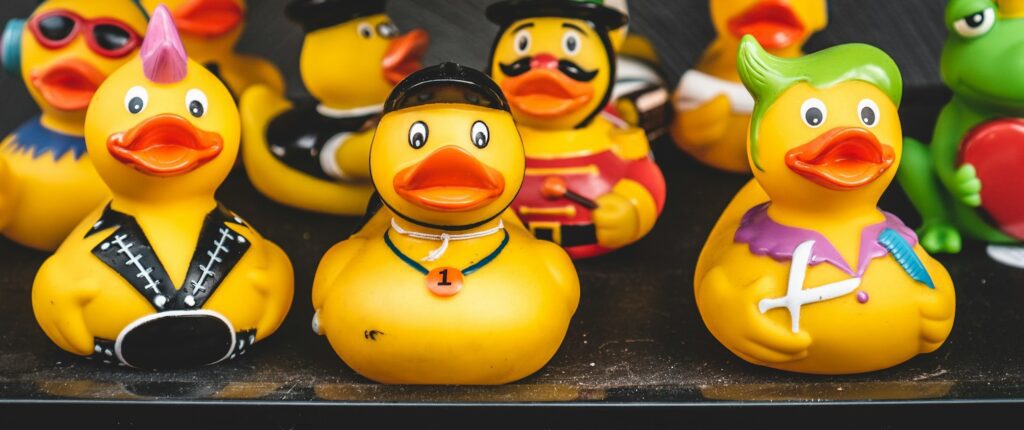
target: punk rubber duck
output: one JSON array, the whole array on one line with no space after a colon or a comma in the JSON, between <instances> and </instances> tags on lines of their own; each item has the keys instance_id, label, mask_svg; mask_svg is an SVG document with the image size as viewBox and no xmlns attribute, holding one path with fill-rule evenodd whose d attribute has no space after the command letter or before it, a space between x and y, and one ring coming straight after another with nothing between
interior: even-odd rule
<instances>
[{"instance_id":1,"label":"punk rubber duck","mask_svg":"<svg viewBox=\"0 0 1024 430\"><path fill-rule=\"evenodd\" d=\"M313 289L314 331L326 336L339 356L357 372L377 382L411 384L500 384L514 381L534 373L548 362L560 345L579 300L579 282L571 260L559 246L534 238L508 209L522 184L525 163L522 142L502 91L484 73L449 62L418 71L397 86L387 102L371 148L372 177L381 202L361 231L330 249L318 266Z\"/></svg>"},{"instance_id":2,"label":"punk rubber duck","mask_svg":"<svg viewBox=\"0 0 1024 430\"><path fill-rule=\"evenodd\" d=\"M256 86L242 97L241 104L243 127L243 159L251 182L260 192L279 203L306 210L330 214L355 216L362 214L373 191L369 178L367 157L375 126L381 114L382 104L395 85L410 73L421 68L421 58L430 42L427 34L420 29L402 35L385 12L385 1L297 0L289 4L287 11L290 18L300 23L306 33L300 60L302 79L314 99L288 101L267 87Z\"/></svg>"},{"instance_id":3,"label":"punk rubber duck","mask_svg":"<svg viewBox=\"0 0 1024 430\"><path fill-rule=\"evenodd\" d=\"M718 36L703 54L695 68L684 73L679 82L673 100L675 115L670 130L677 145L698 160L715 168L740 173L750 173L746 152L746 133L754 101L740 81L736 66L737 53L742 36L750 34L773 55L790 58L802 55L802 46L812 34L825 28L828 20L826 0L710 0L711 19Z\"/></svg>"},{"instance_id":4,"label":"punk rubber duck","mask_svg":"<svg viewBox=\"0 0 1024 430\"><path fill-rule=\"evenodd\" d=\"M173 15L184 45L191 59L207 67L224 82L237 98L249 87L256 84L262 84L280 93L284 93L284 80L279 70L267 60L250 55L238 54L234 49L245 28L245 16L248 4L243 0L140 0L147 10L152 11L161 3L170 9Z\"/></svg>"},{"instance_id":5,"label":"punk rubber duck","mask_svg":"<svg viewBox=\"0 0 1024 430\"><path fill-rule=\"evenodd\" d=\"M86 109L96 89L110 73L126 62L139 46L146 26L146 14L131 0L87 2L67 0L50 0L41 3L28 20L10 20L5 29L2 42L3 67L6 71L22 77L30 95L41 109L41 114L24 123L0 143L0 233L19 244L46 251L54 250L84 216L108 199L109 193L90 162L83 136L83 126Z\"/></svg>"},{"instance_id":6,"label":"punk rubber duck","mask_svg":"<svg viewBox=\"0 0 1024 430\"><path fill-rule=\"evenodd\" d=\"M113 193L113 200L87 217L39 270L32 289L32 306L40 327L59 347L75 354L144 369L179 368L211 364L244 355L255 343L277 330L290 306L293 292L293 271L287 256L275 245L258 235L246 222L214 201L214 192L232 168L239 146L239 116L229 90L200 64L187 59L169 11L161 5L154 11L140 55L113 73L99 88L86 116L86 141L96 169Z\"/></svg>"},{"instance_id":7,"label":"punk rubber duck","mask_svg":"<svg viewBox=\"0 0 1024 430\"><path fill-rule=\"evenodd\" d=\"M819 374L850 374L887 368L940 347L952 330L956 295L948 272L919 246L915 234L893 215L877 209L877 202L896 174L902 150L902 133L898 110L903 84L896 64L885 53L868 45L852 44L833 47L805 57L785 59L768 54L752 36L746 36L739 51L739 72L755 100L749 138L749 160L755 179L734 198L713 229L699 259L694 282L697 306L708 329L728 349L751 363L789 371Z\"/></svg>"},{"instance_id":8,"label":"punk rubber duck","mask_svg":"<svg viewBox=\"0 0 1024 430\"><path fill-rule=\"evenodd\" d=\"M643 129L617 126L601 115L611 96L614 79L616 58L609 32L624 25L628 19L622 13L603 5L601 1L573 1L511 0L494 4L486 10L488 18L501 26L491 59L491 73L507 96L525 144L527 169L523 189L512 207L536 236L559 243L576 259L601 255L639 240L652 229L664 205L665 185L661 171L651 158L649 143Z\"/></svg>"},{"instance_id":9,"label":"punk rubber duck","mask_svg":"<svg viewBox=\"0 0 1024 430\"><path fill-rule=\"evenodd\" d=\"M919 231L924 247L931 252L958 253L962 247L962 235L989 243L988 254L998 262L1024 269L1024 206L1020 200L1021 168L1024 163L1024 80L1018 70L1022 67L1015 61L1024 38L1024 1L975 1L951 0L946 7L946 24L949 30L941 61L941 76L953 93L952 99L942 110L935 127L931 146L908 137L899 182L925 221Z\"/></svg>"}]
</instances>

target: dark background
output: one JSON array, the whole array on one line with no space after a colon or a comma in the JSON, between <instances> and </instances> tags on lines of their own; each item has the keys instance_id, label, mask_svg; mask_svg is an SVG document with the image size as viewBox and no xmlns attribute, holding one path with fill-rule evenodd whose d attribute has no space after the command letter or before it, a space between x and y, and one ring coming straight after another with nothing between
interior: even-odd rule
<instances>
[{"instance_id":1,"label":"dark background","mask_svg":"<svg viewBox=\"0 0 1024 430\"><path fill-rule=\"evenodd\" d=\"M860 42L874 44L890 53L902 69L908 88L939 84L937 65L942 42L946 31L943 24L944 0L833 0L829 5L830 24L826 30L813 37L807 47L810 52L839 43ZM476 67L483 67L497 29L484 18L483 11L493 0L391 0L388 5L391 16L402 29L421 27L429 31L433 40L427 59L428 65L449 59ZM683 72L692 66L714 35L708 14L707 2L702 0L632 0L633 31L649 37L661 55L667 75L674 84ZM302 32L283 16L286 0L249 0L248 28L239 45L239 51L258 54L270 58L288 78L289 93L299 94L304 91L298 72L298 58L302 40ZM23 106L30 101L19 78L4 76L0 81L0 94L4 94L4 102L0 108L0 131L10 130L32 113ZM0 15L3 21L13 17L28 17L37 1L32 0L3 0Z\"/></svg>"}]
</instances>

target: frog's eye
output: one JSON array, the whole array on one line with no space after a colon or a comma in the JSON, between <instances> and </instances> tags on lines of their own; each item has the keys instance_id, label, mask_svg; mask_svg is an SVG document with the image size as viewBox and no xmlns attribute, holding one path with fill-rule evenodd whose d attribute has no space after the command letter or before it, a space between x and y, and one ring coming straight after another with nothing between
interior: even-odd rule
<instances>
[{"instance_id":1,"label":"frog's eye","mask_svg":"<svg viewBox=\"0 0 1024 430\"><path fill-rule=\"evenodd\" d=\"M482 149L488 146L489 142L489 128L483 121L476 121L471 128L471 138L474 145L479 148Z\"/></svg>"},{"instance_id":2,"label":"frog's eye","mask_svg":"<svg viewBox=\"0 0 1024 430\"><path fill-rule=\"evenodd\" d=\"M867 127L872 128L878 124L880 112L877 104L872 99L864 99L859 102L857 110L859 114L860 120Z\"/></svg>"},{"instance_id":3,"label":"frog's eye","mask_svg":"<svg viewBox=\"0 0 1024 430\"><path fill-rule=\"evenodd\" d=\"M827 118L827 109L824 103L820 99L814 98L810 98L805 101L801 107L801 118L806 125L812 128L818 128L824 123Z\"/></svg>"},{"instance_id":4,"label":"frog's eye","mask_svg":"<svg viewBox=\"0 0 1024 430\"><path fill-rule=\"evenodd\" d=\"M411 127L409 133L409 143L412 148L419 149L423 147L426 143L429 133L427 125L421 121L416 121Z\"/></svg>"},{"instance_id":5,"label":"frog's eye","mask_svg":"<svg viewBox=\"0 0 1024 430\"><path fill-rule=\"evenodd\" d=\"M516 33L513 40L515 52L520 55L526 55L529 51L531 47L532 43L532 37L530 33L527 29L523 29Z\"/></svg>"},{"instance_id":6,"label":"frog's eye","mask_svg":"<svg viewBox=\"0 0 1024 430\"><path fill-rule=\"evenodd\" d=\"M974 38L979 37L989 32L995 23L995 10L992 8L987 8L972 14L958 20L953 23L953 29L961 36L967 38Z\"/></svg>"},{"instance_id":7,"label":"frog's eye","mask_svg":"<svg viewBox=\"0 0 1024 430\"><path fill-rule=\"evenodd\" d=\"M134 86L127 91L125 98L125 106L128 112L132 114L137 114L143 111L148 103L148 93L146 89L140 86Z\"/></svg>"},{"instance_id":8,"label":"frog's eye","mask_svg":"<svg viewBox=\"0 0 1024 430\"><path fill-rule=\"evenodd\" d=\"M208 108L208 102L207 97L204 92L198 89L190 89L186 95L186 108L193 117L200 118L204 116Z\"/></svg>"},{"instance_id":9,"label":"frog's eye","mask_svg":"<svg viewBox=\"0 0 1024 430\"><path fill-rule=\"evenodd\" d=\"M374 33L373 28L369 23L360 23L357 28L357 30L360 36L365 39L370 39Z\"/></svg>"}]
</instances>

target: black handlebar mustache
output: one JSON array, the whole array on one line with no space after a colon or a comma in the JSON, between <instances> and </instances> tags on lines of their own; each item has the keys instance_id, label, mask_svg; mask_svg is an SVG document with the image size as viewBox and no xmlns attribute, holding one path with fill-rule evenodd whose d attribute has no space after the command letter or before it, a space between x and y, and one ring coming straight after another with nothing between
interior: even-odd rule
<instances>
[{"instance_id":1,"label":"black handlebar mustache","mask_svg":"<svg viewBox=\"0 0 1024 430\"><path fill-rule=\"evenodd\" d=\"M590 71L586 70L571 60L561 59L558 62L558 69L561 73L574 80L581 82L588 82L593 80L599 72L598 70ZM524 57L510 64L499 63L499 67L506 76L515 77L526 73L532 69L531 64L534 57Z\"/></svg>"}]
</instances>

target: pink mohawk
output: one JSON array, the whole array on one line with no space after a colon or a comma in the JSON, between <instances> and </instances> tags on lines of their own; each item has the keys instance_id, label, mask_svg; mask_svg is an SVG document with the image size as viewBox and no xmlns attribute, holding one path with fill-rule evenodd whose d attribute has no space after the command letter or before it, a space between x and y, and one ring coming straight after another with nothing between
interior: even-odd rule
<instances>
[{"instance_id":1,"label":"pink mohawk","mask_svg":"<svg viewBox=\"0 0 1024 430\"><path fill-rule=\"evenodd\" d=\"M160 4L154 11L150 19L146 35L142 44L140 52L144 72L148 79L156 83L166 84L178 82L187 76L187 57L178 32L170 12L164 5Z\"/></svg>"}]
</instances>

